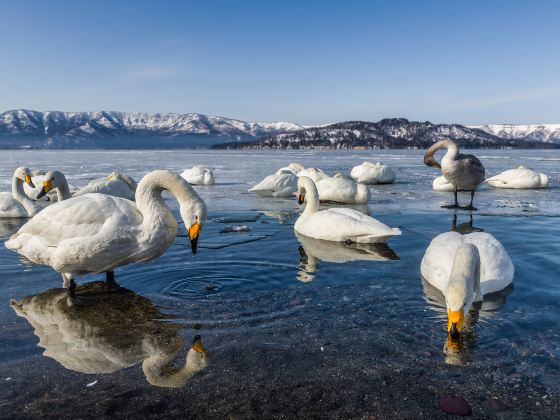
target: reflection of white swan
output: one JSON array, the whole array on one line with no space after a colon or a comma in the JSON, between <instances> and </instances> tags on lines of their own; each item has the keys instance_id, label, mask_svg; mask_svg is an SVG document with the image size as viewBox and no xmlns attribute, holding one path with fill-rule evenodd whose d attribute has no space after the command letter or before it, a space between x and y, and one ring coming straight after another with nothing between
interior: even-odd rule
<instances>
[{"instance_id":1,"label":"reflection of white swan","mask_svg":"<svg viewBox=\"0 0 560 420\"><path fill-rule=\"evenodd\" d=\"M442 175L438 177L436 177L433 181L432 186L434 191L445 192L454 192L455 190L455 186L451 183Z\"/></svg>"},{"instance_id":2,"label":"reflection of white swan","mask_svg":"<svg viewBox=\"0 0 560 420\"><path fill-rule=\"evenodd\" d=\"M18 230L21 226L27 222L27 218L0 218L0 239L6 239Z\"/></svg>"},{"instance_id":3,"label":"reflection of white swan","mask_svg":"<svg viewBox=\"0 0 560 420\"><path fill-rule=\"evenodd\" d=\"M305 209L294 225L294 229L298 233L312 238L340 242L371 243L385 242L392 236L401 234L400 229L392 228L356 210L347 208L330 208L326 210L318 211L319 205L319 197L315 184L310 178L300 177L298 181L299 195L299 202L307 201Z\"/></svg>"},{"instance_id":4,"label":"reflection of white swan","mask_svg":"<svg viewBox=\"0 0 560 420\"><path fill-rule=\"evenodd\" d=\"M475 232L464 235L457 232L446 232L433 239L425 253L421 263L421 274L424 279L444 294L448 310L448 331L452 332L454 327L460 333L466 315L472 303L481 300L484 295L502 290L512 283L514 272L514 268L509 256L503 247L492 235L482 232Z\"/></svg>"},{"instance_id":5,"label":"reflection of white swan","mask_svg":"<svg viewBox=\"0 0 560 420\"><path fill-rule=\"evenodd\" d=\"M76 287L76 298L81 305L67 306L66 292L62 289L52 289L36 295L26 297L18 301L12 301L11 306L19 316L26 318L35 331L35 335L39 338L39 346L45 349L43 354L57 361L65 368L87 374L111 373L141 363L147 381L152 385L164 387L182 387L191 376L205 367L208 362L207 352L202 346L200 337L195 338L194 344L187 354L185 364L177 369L172 363L183 346L183 340L180 334L181 330L180 325L164 320L170 317L164 314L148 299L140 296L129 290L108 291L103 282L92 282Z\"/></svg>"},{"instance_id":6,"label":"reflection of white swan","mask_svg":"<svg viewBox=\"0 0 560 420\"><path fill-rule=\"evenodd\" d=\"M442 206L448 208L460 208L476 210L473 206L474 193L476 189L484 180L485 170L481 162L473 155L459 153L459 149L457 144L450 140L444 140L433 144L427 151L424 157L424 163L429 166L440 168L445 179L454 185L455 203L451 205ZM458 203L457 196L458 191L471 191L471 200L469 206L460 207ZM434 155L437 151L444 148L448 150L439 164L435 159Z\"/></svg>"},{"instance_id":7,"label":"reflection of white swan","mask_svg":"<svg viewBox=\"0 0 560 420\"><path fill-rule=\"evenodd\" d=\"M507 170L486 180L485 182L490 185L497 188L516 189L529 189L546 188L548 185L548 177L543 173L538 173L532 169L524 165L520 165L519 168Z\"/></svg>"},{"instance_id":8,"label":"reflection of white swan","mask_svg":"<svg viewBox=\"0 0 560 420\"><path fill-rule=\"evenodd\" d=\"M396 177L392 169L386 165L379 162L374 164L366 161L360 165L353 167L350 173L351 177L355 179L357 182L367 184L382 184L393 183Z\"/></svg>"},{"instance_id":9,"label":"reflection of white swan","mask_svg":"<svg viewBox=\"0 0 560 420\"><path fill-rule=\"evenodd\" d=\"M214 185L215 181L214 174L212 169L202 165L198 165L188 169L184 170L181 175L184 179L192 185Z\"/></svg>"},{"instance_id":10,"label":"reflection of white swan","mask_svg":"<svg viewBox=\"0 0 560 420\"><path fill-rule=\"evenodd\" d=\"M364 204L369 202L370 198L370 192L368 186L364 184L357 183L350 179L345 178L343 174L336 174L335 176L321 179L315 183L319 194L320 201L329 201L338 203L355 204Z\"/></svg>"},{"instance_id":11,"label":"reflection of white swan","mask_svg":"<svg viewBox=\"0 0 560 420\"><path fill-rule=\"evenodd\" d=\"M88 183L88 185L80 189L72 195L76 197L90 193L97 193L110 195L123 198L134 201L137 184L133 178L127 175L117 172L113 172L106 178L94 180Z\"/></svg>"},{"instance_id":12,"label":"reflection of white swan","mask_svg":"<svg viewBox=\"0 0 560 420\"><path fill-rule=\"evenodd\" d=\"M290 169L282 168L274 174L268 176L256 185L249 189L249 192L253 192L261 196L286 197L292 196L297 190L297 177Z\"/></svg>"},{"instance_id":13,"label":"reflection of white swan","mask_svg":"<svg viewBox=\"0 0 560 420\"><path fill-rule=\"evenodd\" d=\"M23 184L26 183L32 188L34 188L32 181L31 173L29 169L24 167L19 167L14 172L12 180L12 192L4 192L0 193L0 218L25 218L32 217L42 210L42 206L27 196L24 190Z\"/></svg>"},{"instance_id":14,"label":"reflection of white swan","mask_svg":"<svg viewBox=\"0 0 560 420\"><path fill-rule=\"evenodd\" d=\"M159 257L169 247L176 237L178 223L161 196L162 190L168 190L180 203L180 214L189 230L193 253L196 252L196 246L201 225L206 218L206 206L190 185L178 175L166 170L159 170L148 173L141 181L136 192L136 203L117 197L101 194L89 194L60 202L49 206L21 228L5 245L35 263L48 265L62 274L64 279L72 286L70 279L83 274L110 271L117 267L133 262L147 261Z\"/></svg>"}]
</instances>

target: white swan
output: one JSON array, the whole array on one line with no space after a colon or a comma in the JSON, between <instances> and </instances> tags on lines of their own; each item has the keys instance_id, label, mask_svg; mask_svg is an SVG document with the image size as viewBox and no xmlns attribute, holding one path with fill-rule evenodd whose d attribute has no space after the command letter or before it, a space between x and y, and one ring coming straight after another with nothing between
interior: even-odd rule
<instances>
[{"instance_id":1,"label":"white swan","mask_svg":"<svg viewBox=\"0 0 560 420\"><path fill-rule=\"evenodd\" d=\"M514 266L509 256L501 244L491 234L482 232L475 232L463 235L457 232L446 232L434 238L427 249L421 263L421 275L425 280L444 294L448 311L448 331L455 333L461 331L465 318L472 303L481 300L484 295L502 290L512 283L514 275Z\"/></svg>"},{"instance_id":2,"label":"white swan","mask_svg":"<svg viewBox=\"0 0 560 420\"><path fill-rule=\"evenodd\" d=\"M546 188L548 185L548 176L543 173L538 173L532 169L524 165L520 165L519 168L507 170L486 180L485 183L497 188L514 189L529 189Z\"/></svg>"},{"instance_id":3,"label":"white swan","mask_svg":"<svg viewBox=\"0 0 560 420\"><path fill-rule=\"evenodd\" d=\"M331 208L326 210L318 211L319 205L319 197L315 183L309 178L301 176L298 180L299 197L297 201L301 204L307 200L305 209L294 225L294 230L302 235L317 239L340 242L371 243L378 243L385 242L392 236L401 234L399 229L389 227L373 218L353 209L345 208Z\"/></svg>"},{"instance_id":4,"label":"white swan","mask_svg":"<svg viewBox=\"0 0 560 420\"><path fill-rule=\"evenodd\" d=\"M346 178L343 174L338 173L333 177L324 178L316 182L316 186L319 194L320 201L328 201L349 204L364 204L369 202L371 196L368 186Z\"/></svg>"},{"instance_id":5,"label":"white swan","mask_svg":"<svg viewBox=\"0 0 560 420\"><path fill-rule=\"evenodd\" d=\"M207 186L210 185L214 185L215 181L214 173L212 169L202 165L198 165L188 169L184 170L181 175L184 179L192 185L203 185Z\"/></svg>"},{"instance_id":6,"label":"white swan","mask_svg":"<svg viewBox=\"0 0 560 420\"><path fill-rule=\"evenodd\" d=\"M386 165L379 162L374 164L370 162L365 161L360 165L353 167L350 173L351 177L355 179L357 183L372 184L382 184L393 183L396 177L394 171Z\"/></svg>"},{"instance_id":7,"label":"white swan","mask_svg":"<svg viewBox=\"0 0 560 420\"><path fill-rule=\"evenodd\" d=\"M455 186L451 183L442 175L438 177L437 177L433 180L432 187L434 191L443 192L454 192L455 190Z\"/></svg>"},{"instance_id":8,"label":"white swan","mask_svg":"<svg viewBox=\"0 0 560 420\"><path fill-rule=\"evenodd\" d=\"M34 187L30 170L24 167L19 167L14 172L12 180L12 192L4 192L0 193L0 218L28 218L34 216L44 208L37 202L27 196L23 187L24 183L28 184L32 189Z\"/></svg>"},{"instance_id":9,"label":"white swan","mask_svg":"<svg viewBox=\"0 0 560 420\"><path fill-rule=\"evenodd\" d=\"M432 145L425 154L424 159L424 163L429 166L441 169L442 173L446 180L455 186L454 194L456 202L452 205L445 205L444 208L460 208L472 210L477 210L473 205L474 194L476 189L484 180L485 170L481 162L474 155L463 154L459 153L459 148L457 144L450 140L443 140ZM457 191L471 191L471 198L469 206L462 207L458 205ZM448 150L439 164L435 159L434 155L437 151L444 148Z\"/></svg>"},{"instance_id":10,"label":"white swan","mask_svg":"<svg viewBox=\"0 0 560 420\"><path fill-rule=\"evenodd\" d=\"M50 357L67 369L87 374L111 373L140 364L148 382L154 386L178 388L184 385L192 375L206 367L208 363L207 351L202 345L200 337L196 336L182 367L175 367L173 362L184 346L180 325L166 320L170 316L162 313L149 299L122 288L117 291L108 291L104 283L97 281L78 286L75 294L84 304L68 307L65 289L51 289L36 295L28 296L18 301L12 300L11 305L17 315L26 319L33 328L46 357Z\"/></svg>"},{"instance_id":11,"label":"white swan","mask_svg":"<svg viewBox=\"0 0 560 420\"><path fill-rule=\"evenodd\" d=\"M72 278L89 273L108 272L108 280L114 268L134 262L146 261L159 257L175 241L178 223L161 196L162 190L168 190L179 202L181 216L188 228L193 253L195 253L199 233L207 213L205 204L189 184L178 175L166 170L158 170L149 173L140 181L136 194L136 203L122 198L101 194L88 194L63 201L49 206L36 217L27 223L5 243L6 247L19 253L34 263L48 265L61 274L71 292L74 286Z\"/></svg>"},{"instance_id":12,"label":"white swan","mask_svg":"<svg viewBox=\"0 0 560 420\"><path fill-rule=\"evenodd\" d=\"M45 180L45 176L46 172L41 170L32 170L32 181L33 187L26 183L23 184L24 190L27 196L32 198L39 202L43 207L51 204L57 201L57 191L52 191L47 195L38 200L35 198L41 189L42 185Z\"/></svg>"},{"instance_id":13,"label":"white swan","mask_svg":"<svg viewBox=\"0 0 560 420\"><path fill-rule=\"evenodd\" d=\"M297 182L298 178L290 169L282 168L274 174L268 176L247 191L255 193L261 196L284 197L292 196L297 190Z\"/></svg>"},{"instance_id":14,"label":"white swan","mask_svg":"<svg viewBox=\"0 0 560 420\"><path fill-rule=\"evenodd\" d=\"M76 197L91 193L96 193L105 194L134 201L135 199L135 192L137 188L137 183L132 177L118 172L113 172L108 177L91 181L85 186L81 188L72 195Z\"/></svg>"},{"instance_id":15,"label":"white swan","mask_svg":"<svg viewBox=\"0 0 560 420\"><path fill-rule=\"evenodd\" d=\"M318 168L310 167L308 167L298 172L297 175L299 177L307 177L311 179L316 183L321 180L330 178L331 177L322 170Z\"/></svg>"},{"instance_id":16,"label":"white swan","mask_svg":"<svg viewBox=\"0 0 560 420\"><path fill-rule=\"evenodd\" d=\"M57 199L56 201L59 202L66 200L72 197L67 181L64 175L59 171L48 171L43 177L42 187L36 197L38 199L40 199L53 191L56 191Z\"/></svg>"},{"instance_id":17,"label":"white swan","mask_svg":"<svg viewBox=\"0 0 560 420\"><path fill-rule=\"evenodd\" d=\"M281 168L281 170L286 169L290 171L296 175L305 169L304 166L298 163L292 162L294 163L291 163L286 167Z\"/></svg>"}]
</instances>

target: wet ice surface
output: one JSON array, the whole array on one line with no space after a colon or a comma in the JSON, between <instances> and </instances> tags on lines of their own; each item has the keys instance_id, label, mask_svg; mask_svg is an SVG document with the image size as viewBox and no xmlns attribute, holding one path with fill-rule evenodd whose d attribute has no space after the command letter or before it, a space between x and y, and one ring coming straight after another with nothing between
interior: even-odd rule
<instances>
[{"instance_id":1,"label":"wet ice surface","mask_svg":"<svg viewBox=\"0 0 560 420\"><path fill-rule=\"evenodd\" d=\"M203 229L196 258L191 255L183 225L175 244L159 259L149 263L132 265L116 270L117 281L128 291L88 291L83 285L104 276L89 276L79 279L78 305L70 309L57 303L59 276L48 267L30 266L2 246L0 250L1 295L0 312L1 416L113 415L121 416L170 414L224 417L313 415L405 417L442 415L437 400L448 395L466 398L475 416L524 417L554 417L559 414L560 378L559 284L560 226L560 153L556 151L483 151L473 151L487 167L487 177L523 163L549 175L551 188L538 191L482 189L475 199L474 225L495 236L508 251L516 270L513 289L485 299L473 329L446 353L445 313L440 296L421 283L419 263L431 239L451 228L452 213L438 206L453 199L452 194L431 192L431 182L438 172L422 164L422 151L354 152L271 152L146 151L107 152L1 151L0 182L3 191L9 188L11 174L16 166L62 170L77 187L118 169L137 178L151 169L166 168L179 171L198 163L216 168L216 186L197 188L209 206L209 220ZM397 173L397 184L371 187L370 212L386 224L400 228L404 234L391 240L388 248L362 249L324 247L297 239L292 230L300 207L294 199L262 198L245 192L254 183L292 161L334 172L348 172L351 167L369 159L388 163ZM208 351L208 365L176 388L163 388L161 380L174 381L196 334ZM8 301L35 294L42 294L44 325L17 316ZM170 355L173 364L161 369L142 369L156 355ZM0 225L1 241L19 226L14 221ZM97 362L89 361L87 370L76 363L94 348ZM98 367L102 357L110 360L114 369ZM467 213L460 211L457 222L469 222ZM164 323L161 328L154 327L153 317Z\"/></svg>"}]
</instances>

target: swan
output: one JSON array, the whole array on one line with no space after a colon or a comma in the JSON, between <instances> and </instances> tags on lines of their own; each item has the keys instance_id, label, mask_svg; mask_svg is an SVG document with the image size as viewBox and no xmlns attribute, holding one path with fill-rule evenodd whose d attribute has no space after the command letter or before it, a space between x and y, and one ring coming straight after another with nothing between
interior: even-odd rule
<instances>
[{"instance_id":1,"label":"swan","mask_svg":"<svg viewBox=\"0 0 560 420\"><path fill-rule=\"evenodd\" d=\"M286 169L290 171L296 175L300 172L304 170L305 168L304 166L298 163L292 162L294 163L291 163L287 166L280 169Z\"/></svg>"},{"instance_id":2,"label":"swan","mask_svg":"<svg viewBox=\"0 0 560 420\"><path fill-rule=\"evenodd\" d=\"M198 165L188 169L184 170L181 175L184 179L192 185L214 185L215 181L213 170L205 166Z\"/></svg>"},{"instance_id":3,"label":"swan","mask_svg":"<svg viewBox=\"0 0 560 420\"><path fill-rule=\"evenodd\" d=\"M167 320L171 316L162 312L150 300L124 288L114 291L108 291L103 282L95 281L77 286L76 295L83 303L79 306L68 306L65 289L51 289L38 294L11 301L11 306L18 316L27 319L39 341L38 345L44 349L43 355L55 360L67 369L87 374L111 373L140 364L147 381L154 386L175 388L183 386L190 377L208 365L208 352L202 345L200 336L196 336L188 352L183 366L175 367L173 362L184 346L181 325Z\"/></svg>"},{"instance_id":4,"label":"swan","mask_svg":"<svg viewBox=\"0 0 560 420\"><path fill-rule=\"evenodd\" d=\"M23 184L24 190L27 196L33 198L37 201L43 206L49 205L57 201L57 191L52 191L47 195L37 200L36 197L40 190L42 185L45 180L45 176L46 172L41 170L32 170L32 183L34 187L32 188L29 184L25 183Z\"/></svg>"},{"instance_id":5,"label":"swan","mask_svg":"<svg viewBox=\"0 0 560 420\"><path fill-rule=\"evenodd\" d=\"M62 202L60 201L66 200L72 197L71 193L69 189L67 181L64 175L59 171L54 170L46 173L43 177L42 187L36 197L38 199L40 199L48 194L52 191L56 191L57 197L57 202Z\"/></svg>"},{"instance_id":6,"label":"swan","mask_svg":"<svg viewBox=\"0 0 560 420\"><path fill-rule=\"evenodd\" d=\"M374 164L370 162L365 161L360 165L353 167L350 173L351 177L355 179L357 182L367 184L382 184L393 183L396 177L392 169L388 166L379 162Z\"/></svg>"},{"instance_id":7,"label":"swan","mask_svg":"<svg viewBox=\"0 0 560 420\"><path fill-rule=\"evenodd\" d=\"M253 192L261 196L284 197L292 196L297 190L297 182L298 178L290 169L282 168L274 174L268 176L247 191Z\"/></svg>"},{"instance_id":8,"label":"swan","mask_svg":"<svg viewBox=\"0 0 560 420\"><path fill-rule=\"evenodd\" d=\"M368 186L346 178L343 174L339 173L332 177L321 179L315 183L319 194L320 201L326 201L350 204L364 204L369 202L371 196Z\"/></svg>"},{"instance_id":9,"label":"swan","mask_svg":"<svg viewBox=\"0 0 560 420\"><path fill-rule=\"evenodd\" d=\"M151 260L163 254L176 238L178 223L160 194L166 189L179 201L181 217L188 229L192 252L196 253L199 234L207 214L206 205L189 184L178 175L166 170L156 170L145 175L140 182L136 194L136 203L122 198L103 194L88 194L59 202L48 207L26 224L5 243L6 247L19 253L34 263L48 265L61 274L65 285L72 295L75 288L74 277L91 273L107 272L107 282L114 281L113 269L130 263Z\"/></svg>"},{"instance_id":10,"label":"swan","mask_svg":"<svg viewBox=\"0 0 560 420\"><path fill-rule=\"evenodd\" d=\"M454 192L455 190L455 186L451 183L442 175L440 176L435 178L432 183L432 187L434 191L443 192Z\"/></svg>"},{"instance_id":11,"label":"swan","mask_svg":"<svg viewBox=\"0 0 560 420\"><path fill-rule=\"evenodd\" d=\"M475 232L463 235L457 232L447 232L437 236L432 240L421 261L421 275L430 284L442 292L445 297L448 314L448 332L454 335L461 332L465 319L472 303L481 301L484 295L503 290L512 283L514 275L514 266L509 256L501 244L491 234L483 232Z\"/></svg>"},{"instance_id":12,"label":"swan","mask_svg":"<svg viewBox=\"0 0 560 420\"><path fill-rule=\"evenodd\" d=\"M135 192L137 188L137 183L132 177L118 172L113 172L108 177L91 181L85 186L81 188L72 195L75 197L81 196L90 193L100 193L123 198L134 201L135 199Z\"/></svg>"},{"instance_id":13,"label":"swan","mask_svg":"<svg viewBox=\"0 0 560 420\"><path fill-rule=\"evenodd\" d=\"M459 153L459 148L457 144L450 140L443 140L432 145L427 151L424 156L424 163L430 167L440 168L445 179L455 186L454 193L456 202L452 205L446 205L441 207L448 208L461 208L469 210L477 210L473 205L474 194L477 186L483 182L485 173L484 165L473 155L463 154ZM460 207L458 203L457 196L458 191L471 191L471 198L469 206ZM439 164L435 159L434 155L437 151L444 148L448 150Z\"/></svg>"},{"instance_id":14,"label":"swan","mask_svg":"<svg viewBox=\"0 0 560 420\"><path fill-rule=\"evenodd\" d=\"M318 168L309 167L302 170L297 173L298 178L299 177L306 177L310 178L316 183L321 180L330 178L331 177L322 170Z\"/></svg>"},{"instance_id":15,"label":"swan","mask_svg":"<svg viewBox=\"0 0 560 420\"><path fill-rule=\"evenodd\" d=\"M14 172L12 179L12 192L4 192L0 193L0 218L29 218L34 216L44 208L41 205L32 199L25 193L23 185L26 184L33 188L35 187L32 181L32 175L29 169L25 167L19 167Z\"/></svg>"},{"instance_id":16,"label":"swan","mask_svg":"<svg viewBox=\"0 0 560 420\"><path fill-rule=\"evenodd\" d=\"M299 197L297 201L301 204L307 200L306 207L294 225L296 233L316 239L339 242L370 243L379 243L386 242L391 236L400 235L401 231L396 228L392 228L356 210L347 208L334 208L318 211L319 205L319 196L315 183L309 177L299 177L298 182Z\"/></svg>"},{"instance_id":17,"label":"swan","mask_svg":"<svg viewBox=\"0 0 560 420\"><path fill-rule=\"evenodd\" d=\"M486 180L485 183L497 188L516 189L522 189L545 188L548 186L548 176L543 173L538 173L525 165L520 165L519 168L507 170Z\"/></svg>"}]
</instances>

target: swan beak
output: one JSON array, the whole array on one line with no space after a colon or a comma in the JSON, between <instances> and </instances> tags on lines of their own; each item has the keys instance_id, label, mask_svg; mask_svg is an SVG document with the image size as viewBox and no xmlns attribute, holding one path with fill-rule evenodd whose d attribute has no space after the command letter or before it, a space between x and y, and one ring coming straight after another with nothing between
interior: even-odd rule
<instances>
[{"instance_id":1,"label":"swan beak","mask_svg":"<svg viewBox=\"0 0 560 420\"><path fill-rule=\"evenodd\" d=\"M425 160L425 164L431 167L438 168L436 169L441 169L441 165L432 157L429 158Z\"/></svg>"},{"instance_id":2,"label":"swan beak","mask_svg":"<svg viewBox=\"0 0 560 420\"><path fill-rule=\"evenodd\" d=\"M305 198L305 194L300 193L298 196L298 204L300 204L300 205L304 203Z\"/></svg>"},{"instance_id":3,"label":"swan beak","mask_svg":"<svg viewBox=\"0 0 560 420\"><path fill-rule=\"evenodd\" d=\"M32 181L31 176L27 175L26 175L24 179L27 184L32 188L35 188L35 186Z\"/></svg>"},{"instance_id":4,"label":"swan beak","mask_svg":"<svg viewBox=\"0 0 560 420\"><path fill-rule=\"evenodd\" d=\"M196 254L197 250L197 246L199 235L201 230L201 226L199 222L197 221L192 225L190 226L189 231L189 237L191 244L192 254Z\"/></svg>"},{"instance_id":5,"label":"swan beak","mask_svg":"<svg viewBox=\"0 0 560 420\"><path fill-rule=\"evenodd\" d=\"M208 352L207 351L203 346L202 344L200 335L196 335L194 338L193 342L192 347L195 351L202 354L206 354Z\"/></svg>"},{"instance_id":6,"label":"swan beak","mask_svg":"<svg viewBox=\"0 0 560 420\"><path fill-rule=\"evenodd\" d=\"M37 196L37 200L41 198L51 190L52 190L52 182L50 181L46 181L44 182L43 183L43 187Z\"/></svg>"},{"instance_id":7,"label":"swan beak","mask_svg":"<svg viewBox=\"0 0 560 420\"><path fill-rule=\"evenodd\" d=\"M112 176L108 176L110 177L106 177L106 180L112 180L113 179Z\"/></svg>"},{"instance_id":8,"label":"swan beak","mask_svg":"<svg viewBox=\"0 0 560 420\"><path fill-rule=\"evenodd\" d=\"M451 337L457 337L461 332L463 327L464 319L464 313L462 309L458 311L453 311L448 308L448 332Z\"/></svg>"}]
</instances>

